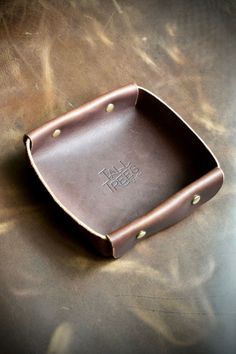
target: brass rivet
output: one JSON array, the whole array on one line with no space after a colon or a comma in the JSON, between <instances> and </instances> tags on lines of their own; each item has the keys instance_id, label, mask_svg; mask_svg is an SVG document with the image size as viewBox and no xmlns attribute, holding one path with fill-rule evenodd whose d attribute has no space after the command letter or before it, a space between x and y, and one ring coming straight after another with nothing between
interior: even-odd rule
<instances>
[{"instance_id":1,"label":"brass rivet","mask_svg":"<svg viewBox=\"0 0 236 354\"><path fill-rule=\"evenodd\" d=\"M61 134L61 130L60 129L56 129L52 134L52 137L55 138L56 138Z\"/></svg>"},{"instance_id":2,"label":"brass rivet","mask_svg":"<svg viewBox=\"0 0 236 354\"><path fill-rule=\"evenodd\" d=\"M114 106L115 107L113 103L109 103L106 108L106 112L110 113L111 112L114 110Z\"/></svg>"},{"instance_id":3,"label":"brass rivet","mask_svg":"<svg viewBox=\"0 0 236 354\"><path fill-rule=\"evenodd\" d=\"M201 198L199 194L198 196L197 194L195 195L194 196L192 200L192 205L194 205L198 204Z\"/></svg>"},{"instance_id":4,"label":"brass rivet","mask_svg":"<svg viewBox=\"0 0 236 354\"><path fill-rule=\"evenodd\" d=\"M142 230L137 234L136 239L140 239L146 236L146 231L144 230Z\"/></svg>"}]
</instances>

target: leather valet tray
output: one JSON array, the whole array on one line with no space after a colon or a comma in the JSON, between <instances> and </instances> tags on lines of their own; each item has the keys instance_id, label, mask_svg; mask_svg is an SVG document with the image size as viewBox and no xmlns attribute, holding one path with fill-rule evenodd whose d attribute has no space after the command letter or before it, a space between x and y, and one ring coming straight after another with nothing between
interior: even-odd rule
<instances>
[{"instance_id":1,"label":"leather valet tray","mask_svg":"<svg viewBox=\"0 0 236 354\"><path fill-rule=\"evenodd\" d=\"M145 89L133 84L131 84L104 95L85 105L48 122L24 137L27 151L31 164L45 187L59 206L87 231L87 238L105 255L111 255L117 259L138 242L159 231L172 225L185 217L216 194L223 182L223 173L214 155L201 139L179 115L160 99Z\"/></svg>"}]
</instances>

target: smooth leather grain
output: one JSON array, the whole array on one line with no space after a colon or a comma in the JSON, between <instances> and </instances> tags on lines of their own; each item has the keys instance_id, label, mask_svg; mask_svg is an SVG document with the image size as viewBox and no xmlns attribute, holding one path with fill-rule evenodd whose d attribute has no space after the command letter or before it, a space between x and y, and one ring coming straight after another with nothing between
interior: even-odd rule
<instances>
[{"instance_id":1,"label":"smooth leather grain","mask_svg":"<svg viewBox=\"0 0 236 354\"><path fill-rule=\"evenodd\" d=\"M121 256L138 242L136 237L141 229L147 232L146 237L174 224L188 215L195 209L215 195L223 183L223 174L215 157L193 130L173 111L157 97L135 84L131 84L103 96L46 124L27 135L24 140L30 139L31 145L27 150L32 164L42 182L58 204L79 224L85 227L92 242L102 253L116 258ZM194 194L198 194L202 197L198 205L191 205ZM112 112L107 112L107 106L111 103L115 106ZM57 128L61 134L55 139L52 134Z\"/></svg>"}]
</instances>

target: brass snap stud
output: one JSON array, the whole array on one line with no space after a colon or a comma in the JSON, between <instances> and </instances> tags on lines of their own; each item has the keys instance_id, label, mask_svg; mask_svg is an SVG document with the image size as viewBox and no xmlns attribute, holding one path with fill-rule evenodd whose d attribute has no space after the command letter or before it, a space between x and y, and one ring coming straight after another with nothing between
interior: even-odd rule
<instances>
[{"instance_id":1,"label":"brass snap stud","mask_svg":"<svg viewBox=\"0 0 236 354\"><path fill-rule=\"evenodd\" d=\"M194 195L194 196L191 203L193 204L191 205L195 205L198 204L201 198L200 195L196 195L198 194Z\"/></svg>"},{"instance_id":2,"label":"brass snap stud","mask_svg":"<svg viewBox=\"0 0 236 354\"><path fill-rule=\"evenodd\" d=\"M137 234L136 239L140 239L144 237L145 237L147 232L144 230L142 230Z\"/></svg>"},{"instance_id":3,"label":"brass snap stud","mask_svg":"<svg viewBox=\"0 0 236 354\"><path fill-rule=\"evenodd\" d=\"M109 103L106 108L106 112L110 113L111 112L114 110L114 106L115 107L113 103Z\"/></svg>"},{"instance_id":4,"label":"brass snap stud","mask_svg":"<svg viewBox=\"0 0 236 354\"><path fill-rule=\"evenodd\" d=\"M55 138L56 138L61 134L61 130L60 129L56 129L52 134L52 137Z\"/></svg>"}]
</instances>

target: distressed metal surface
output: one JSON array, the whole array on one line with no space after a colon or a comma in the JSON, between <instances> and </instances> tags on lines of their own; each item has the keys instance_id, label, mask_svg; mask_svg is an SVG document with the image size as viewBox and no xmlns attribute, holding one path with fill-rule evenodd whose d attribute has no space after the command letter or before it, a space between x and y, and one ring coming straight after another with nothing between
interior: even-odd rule
<instances>
[{"instance_id":1,"label":"distressed metal surface","mask_svg":"<svg viewBox=\"0 0 236 354\"><path fill-rule=\"evenodd\" d=\"M117 0L108 1L98 0L82 1L11 0L0 2L0 282L0 325L1 353L183 353L236 353L236 276L236 233L235 204L236 182L235 147L236 23L236 6L234 1L209 1ZM185 118L207 142L219 159L226 176L225 186L215 198L181 223L141 243L133 250L117 261L104 259L91 252L76 232L68 233L67 222L51 202L32 174L25 159L21 135L53 117L119 86L133 81L155 92Z\"/></svg>"}]
</instances>

